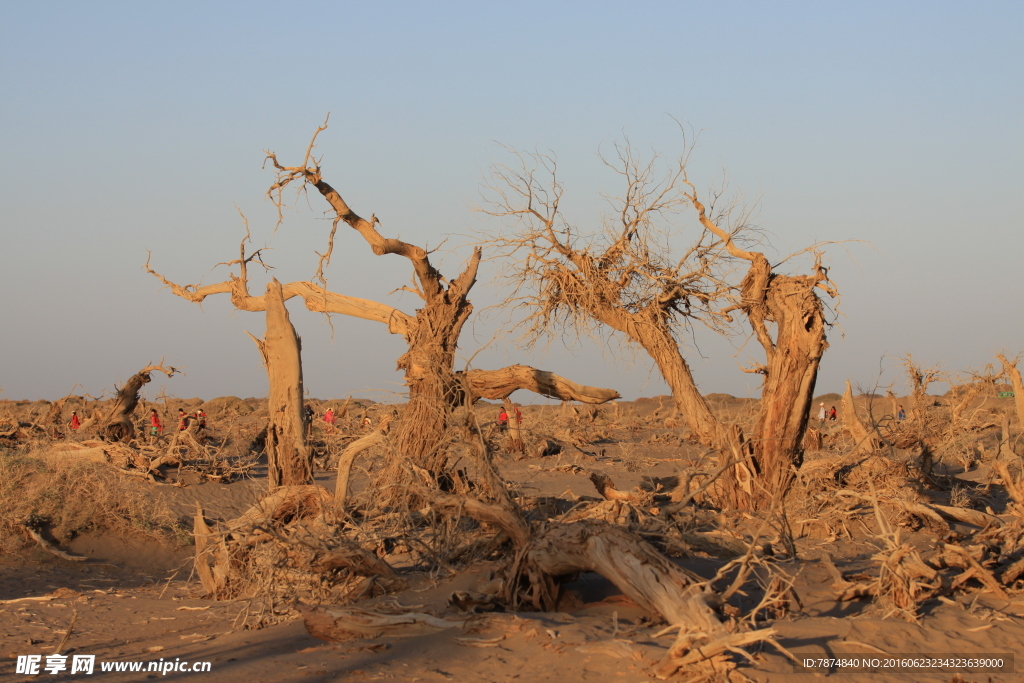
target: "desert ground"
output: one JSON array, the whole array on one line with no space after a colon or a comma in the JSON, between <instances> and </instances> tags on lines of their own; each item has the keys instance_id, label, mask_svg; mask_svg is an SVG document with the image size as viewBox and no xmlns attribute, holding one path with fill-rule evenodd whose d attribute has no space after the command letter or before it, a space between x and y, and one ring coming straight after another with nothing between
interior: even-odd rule
<instances>
[{"instance_id":1,"label":"desert ground","mask_svg":"<svg viewBox=\"0 0 1024 683\"><path fill-rule=\"evenodd\" d=\"M553 585L555 608L542 610L499 589L516 559L497 526L452 511L443 500L415 495L385 500L390 453L386 439L355 455L344 508L329 507L337 485L337 464L346 447L404 408L362 400L308 401L315 411L310 438L320 493L272 510L260 432L266 421L266 400L223 397L209 401L166 398L137 407L137 438L115 443L67 426L72 410L86 419L105 403L72 396L59 404L10 400L0 405L0 466L4 508L0 516L0 666L5 680L37 680L53 674L16 674L17 658L26 655L93 655L103 680L183 679L198 675L225 681L650 681L659 680L1013 681L1024 662L1013 662L1024 639L1024 504L1014 400L978 390L963 407L954 396L932 397L912 416L897 420L886 397L858 396L855 411L877 437L868 449L858 449L846 419L821 423L812 415L803 466L783 505L768 511L723 510L716 504L713 480L724 455L690 440L668 397L590 406L522 405L522 452L516 452L496 423L501 404L477 403L472 411L499 474L525 518L538 529L573 520L592 520L630 531L707 589L728 597L716 612L735 634L760 632L765 638L731 646L689 665L664 666L678 635L661 615L628 596L614 581L594 571L570 571ZM211 673L100 672L99 662L210 662ZM758 401L714 394L707 397L719 418L741 424L755 420ZM343 529L358 555L326 554L316 523ZM480 474L456 459L449 495L472 489ZM206 428L177 433L177 408L208 414ZM939 657L1005 660L1000 668L962 670ZM150 408L156 408L166 427L158 440L145 436ZM240 519L255 519L242 542L225 545ZM874 670L846 670L851 658L877 659ZM328 407L340 416L331 428L322 419ZM839 405L842 397L828 394L813 401ZM381 559L388 572L365 570Z\"/></svg>"}]
</instances>

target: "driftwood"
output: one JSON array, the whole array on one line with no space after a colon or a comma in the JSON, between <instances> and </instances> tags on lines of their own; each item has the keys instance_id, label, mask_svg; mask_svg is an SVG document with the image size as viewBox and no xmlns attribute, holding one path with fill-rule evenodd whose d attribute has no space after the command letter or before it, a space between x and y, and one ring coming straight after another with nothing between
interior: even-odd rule
<instances>
[{"instance_id":1,"label":"driftwood","mask_svg":"<svg viewBox=\"0 0 1024 683\"><path fill-rule=\"evenodd\" d=\"M22 525L30 536L46 551L64 560L76 562L83 562L89 558L82 556L74 555L61 550L47 540L34 528L29 524Z\"/></svg>"},{"instance_id":2,"label":"driftwood","mask_svg":"<svg viewBox=\"0 0 1024 683\"><path fill-rule=\"evenodd\" d=\"M620 398L619 393L613 390L581 385L553 373L523 365L514 365L497 370L470 370L465 375L474 399L481 398L496 400L506 399L516 390L525 389L550 398L577 401L590 404L598 404Z\"/></svg>"},{"instance_id":3,"label":"driftwood","mask_svg":"<svg viewBox=\"0 0 1024 683\"><path fill-rule=\"evenodd\" d=\"M334 498L334 504L337 509L342 509L346 502L348 494L348 487L352 464L358 454L367 449L382 442L385 434L379 430L374 430L348 445L342 453L339 459L337 469L337 477Z\"/></svg>"},{"instance_id":4,"label":"driftwood","mask_svg":"<svg viewBox=\"0 0 1024 683\"><path fill-rule=\"evenodd\" d=\"M629 492L624 492L616 489L614 482L610 477L600 472L595 471L590 474L590 480L594 485L598 492L607 500L615 500L637 502L637 497Z\"/></svg>"},{"instance_id":5,"label":"driftwood","mask_svg":"<svg viewBox=\"0 0 1024 683\"><path fill-rule=\"evenodd\" d=\"M627 530L596 521L583 521L570 524L555 524L541 530L532 540L524 556L526 565L554 577L592 570L608 579L639 606L660 616L668 622L708 634L725 634L724 629L708 602L713 596L703 593L686 572L670 561L655 548ZM554 605L537 605L549 609Z\"/></svg>"},{"instance_id":6,"label":"driftwood","mask_svg":"<svg viewBox=\"0 0 1024 683\"><path fill-rule=\"evenodd\" d=\"M313 608L297 603L295 608L302 614L305 626L310 635L327 642L341 642L357 638L373 639L385 635L395 637L406 637L434 633L440 630L463 627L465 621L444 619L423 613L414 613L390 614L359 609L337 609Z\"/></svg>"}]
</instances>

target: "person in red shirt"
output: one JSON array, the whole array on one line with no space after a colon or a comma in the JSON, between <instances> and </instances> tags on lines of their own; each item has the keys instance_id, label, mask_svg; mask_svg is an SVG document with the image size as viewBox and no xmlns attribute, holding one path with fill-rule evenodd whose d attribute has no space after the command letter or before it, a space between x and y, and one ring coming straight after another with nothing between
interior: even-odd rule
<instances>
[{"instance_id":1,"label":"person in red shirt","mask_svg":"<svg viewBox=\"0 0 1024 683\"><path fill-rule=\"evenodd\" d=\"M150 420L150 435L155 438L162 434L163 426L159 416L155 408L151 409Z\"/></svg>"},{"instance_id":2,"label":"person in red shirt","mask_svg":"<svg viewBox=\"0 0 1024 683\"><path fill-rule=\"evenodd\" d=\"M333 408L328 408L322 420L326 423L326 429L327 433L333 433L334 430L335 416Z\"/></svg>"},{"instance_id":3,"label":"person in red shirt","mask_svg":"<svg viewBox=\"0 0 1024 683\"><path fill-rule=\"evenodd\" d=\"M76 430L80 428L81 422L79 417L76 411L73 411L70 422L70 426L72 430Z\"/></svg>"}]
</instances>

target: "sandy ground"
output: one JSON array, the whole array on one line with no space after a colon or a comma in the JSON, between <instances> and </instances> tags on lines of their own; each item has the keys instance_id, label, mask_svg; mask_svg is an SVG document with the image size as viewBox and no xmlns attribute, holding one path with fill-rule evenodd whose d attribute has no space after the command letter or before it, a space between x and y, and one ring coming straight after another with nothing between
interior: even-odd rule
<instances>
[{"instance_id":1,"label":"sandy ground","mask_svg":"<svg viewBox=\"0 0 1024 683\"><path fill-rule=\"evenodd\" d=\"M102 680L184 679L196 676L221 681L556 681L654 681L652 667L672 644L673 634L657 635L663 629L605 579L588 573L569 584L558 613L494 613L470 616L446 605L453 591L477 588L496 566L478 565L463 573L413 573L409 590L360 604L431 613L462 621L462 627L407 635L327 644L309 635L300 619L255 631L239 631L235 626L247 603L201 600L202 589L190 574L190 547L172 550L153 542L84 534L67 548L90 558L84 563L67 562L38 549L0 559L0 679L15 681L49 679L55 675L15 675L16 656L53 653L75 620L63 653L96 655L98 661L163 661L211 662L211 673L99 673ZM1024 595L1001 601L982 591L926 604L919 624L883 617L868 602L835 602L829 573L817 559L829 552L844 573L868 568L877 549L868 538L815 538L812 522L797 540L800 561L781 565L797 575L795 586L802 608L784 618L760 625L776 628L780 643L800 658L835 657L845 653L882 657L888 655L1013 657L1024 650ZM606 471L623 491L639 484L644 477L670 476L701 456L702 448L648 443L594 445L590 456L575 452L549 458L499 462L501 474L531 496L556 496L571 501L596 494L587 477L572 466ZM256 477L227 484L203 483L182 488L141 482L185 519L202 503L208 517L231 519L257 501L265 483ZM836 667L801 672L774 648L766 645L741 672L753 681L951 681L952 674L892 669L886 673L847 673ZM702 576L711 577L720 562L694 557L677 561ZM1022 673L966 673L965 681L1018 681ZM910 537L922 549L937 539L920 532ZM317 482L331 489L333 474L321 471ZM847 525L856 528L860 513L852 513ZM1014 666L1024 672L1024 655Z\"/></svg>"}]
</instances>

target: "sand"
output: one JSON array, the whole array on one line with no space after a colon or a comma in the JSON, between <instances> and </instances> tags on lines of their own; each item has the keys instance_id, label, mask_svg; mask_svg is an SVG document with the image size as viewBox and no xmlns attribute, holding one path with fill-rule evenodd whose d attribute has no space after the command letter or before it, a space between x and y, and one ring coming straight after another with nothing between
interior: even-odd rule
<instances>
[{"instance_id":1,"label":"sand","mask_svg":"<svg viewBox=\"0 0 1024 683\"><path fill-rule=\"evenodd\" d=\"M447 604L454 591L477 589L500 565L479 563L458 572L408 572L409 590L360 603L359 607L426 612L464 622L460 628L326 644L308 634L300 618L256 630L237 629L246 601L207 601L191 572L190 547L171 548L151 540L87 533L76 537L66 550L88 557L87 562L66 562L36 547L0 560L0 678L16 681L51 677L15 675L16 656L53 653L77 614L63 653L95 655L98 661L167 661L210 662L212 681L556 681L654 681L652 669L672 643L673 634L656 635L664 628L599 575L585 574L568 583L557 613L492 613L469 615ZM802 523L796 539L799 561L783 561L779 566L791 575L801 605L788 615L758 624L777 629L779 642L802 661L852 653L883 658L888 655L1013 657L1024 642L1024 595L1011 593L1007 601L979 589L925 603L919 623L883 617L878 607L867 601L836 602L830 574L818 559L828 552L844 574L870 570L877 545L863 526L871 511L852 511L846 523L852 534L834 537L813 523ZM613 477L619 489L628 490L650 478L672 476L705 454L699 446L651 441L668 429L637 434L634 442L592 443L588 455L572 449L551 458L499 461L499 471L525 495L554 497L570 503L597 496L585 473L595 468ZM232 519L258 500L266 485L258 470L253 477L225 484L206 482L181 487L137 481L186 520L200 503L210 518ZM753 681L804 681L823 676L835 681L951 681L952 673L905 670L897 666L883 673L847 673L838 668L804 672L767 644L740 671ZM96 673L104 680L185 679L197 673ZM675 561L709 579L722 561L696 555ZM1024 681L1024 675L1004 672L964 674L966 681ZM938 541L937 535L921 530L906 534L913 546L926 550ZM332 489L333 472L318 472L317 483Z\"/></svg>"}]
</instances>

